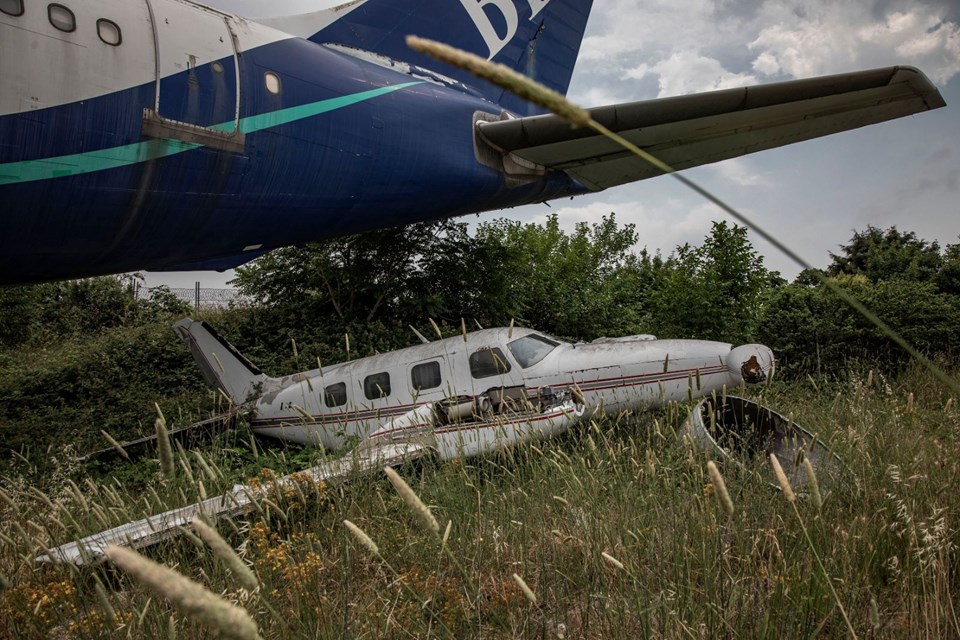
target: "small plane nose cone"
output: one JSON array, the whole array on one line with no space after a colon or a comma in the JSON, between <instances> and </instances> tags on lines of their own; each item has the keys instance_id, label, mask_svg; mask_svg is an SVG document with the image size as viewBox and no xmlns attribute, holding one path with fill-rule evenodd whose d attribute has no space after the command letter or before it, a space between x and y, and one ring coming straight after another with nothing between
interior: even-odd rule
<instances>
[{"instance_id":1,"label":"small plane nose cone","mask_svg":"<svg viewBox=\"0 0 960 640\"><path fill-rule=\"evenodd\" d=\"M727 365L731 376L734 380L735 385L741 382L748 384L758 384L771 380L774 369L774 358L772 350L761 344L749 344L734 348L727 357Z\"/></svg>"}]
</instances>

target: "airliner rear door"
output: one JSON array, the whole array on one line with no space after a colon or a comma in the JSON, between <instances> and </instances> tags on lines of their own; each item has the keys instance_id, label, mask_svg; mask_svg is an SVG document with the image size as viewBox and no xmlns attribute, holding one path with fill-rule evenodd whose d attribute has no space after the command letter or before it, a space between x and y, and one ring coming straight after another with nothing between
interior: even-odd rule
<instances>
[{"instance_id":1,"label":"airliner rear door","mask_svg":"<svg viewBox=\"0 0 960 640\"><path fill-rule=\"evenodd\" d=\"M231 137L235 143L239 136L240 82L237 42L227 15L198 5L188 5L172 0L148 0L153 18L157 56L157 84L155 109L145 122L145 133L154 137L171 138L239 151L243 145L211 144L204 134L220 138Z\"/></svg>"}]
</instances>

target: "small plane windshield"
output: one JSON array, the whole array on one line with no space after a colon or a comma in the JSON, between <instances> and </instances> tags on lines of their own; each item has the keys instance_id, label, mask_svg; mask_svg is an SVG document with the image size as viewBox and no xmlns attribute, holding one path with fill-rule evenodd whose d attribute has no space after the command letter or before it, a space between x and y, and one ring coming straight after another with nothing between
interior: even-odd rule
<instances>
[{"instance_id":1,"label":"small plane windshield","mask_svg":"<svg viewBox=\"0 0 960 640\"><path fill-rule=\"evenodd\" d=\"M517 361L523 368L527 368L536 364L548 355L559 343L537 334L531 334L508 343L508 347L511 352Z\"/></svg>"}]
</instances>

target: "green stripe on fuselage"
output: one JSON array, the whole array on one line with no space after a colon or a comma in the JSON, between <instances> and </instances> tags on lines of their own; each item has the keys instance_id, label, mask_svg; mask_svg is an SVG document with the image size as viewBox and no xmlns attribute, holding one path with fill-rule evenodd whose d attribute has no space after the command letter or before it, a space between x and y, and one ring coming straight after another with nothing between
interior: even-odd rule
<instances>
[{"instance_id":1,"label":"green stripe on fuselage","mask_svg":"<svg viewBox=\"0 0 960 640\"><path fill-rule=\"evenodd\" d=\"M0 164L0 185L29 182L83 174L121 167L166 157L199 148L201 144L161 139L152 139L117 147L57 157ZM238 129L246 134L293 122L342 108L418 84L423 82L409 82L343 96L247 117L240 120ZM232 132L236 123L231 121L208 127L212 130L222 132Z\"/></svg>"}]
</instances>

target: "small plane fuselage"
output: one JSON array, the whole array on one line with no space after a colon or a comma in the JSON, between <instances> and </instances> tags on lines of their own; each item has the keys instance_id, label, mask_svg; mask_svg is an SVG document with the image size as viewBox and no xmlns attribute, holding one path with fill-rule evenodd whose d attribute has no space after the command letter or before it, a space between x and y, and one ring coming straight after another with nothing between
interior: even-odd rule
<instances>
[{"instance_id":1,"label":"small plane fuselage","mask_svg":"<svg viewBox=\"0 0 960 640\"><path fill-rule=\"evenodd\" d=\"M387 424L421 406L456 398L499 397L503 390L524 390L526 399L549 389L559 392L571 390L582 399L588 415L598 411L613 413L702 397L712 393L769 380L775 361L770 348L754 344L740 346L703 340L658 340L651 336L604 338L588 343L568 343L527 328L486 329L279 378L270 378L235 365L232 349L204 323L184 320L176 324L178 333L191 347L207 378L240 404L245 398L255 413L251 423L254 433L338 450L356 441L377 437ZM495 429L498 425L481 421L462 424L464 430Z\"/></svg>"}]
</instances>

